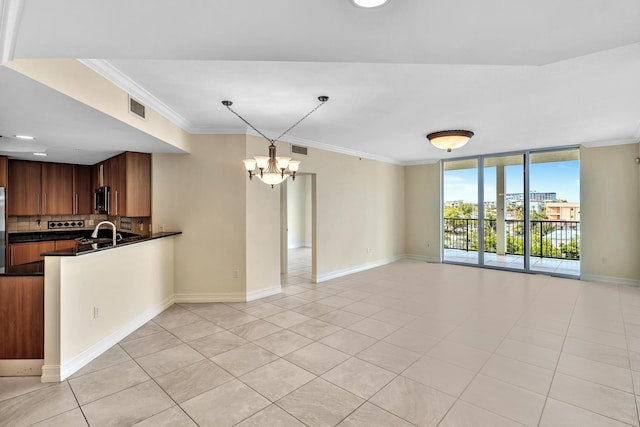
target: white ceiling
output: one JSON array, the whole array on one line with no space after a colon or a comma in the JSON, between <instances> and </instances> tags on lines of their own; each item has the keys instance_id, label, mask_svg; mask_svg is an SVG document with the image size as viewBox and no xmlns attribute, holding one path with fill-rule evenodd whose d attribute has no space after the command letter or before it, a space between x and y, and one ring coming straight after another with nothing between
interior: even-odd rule
<instances>
[{"instance_id":1,"label":"white ceiling","mask_svg":"<svg viewBox=\"0 0 640 427\"><path fill-rule=\"evenodd\" d=\"M219 103L224 99L233 100L235 109L261 130L276 136L317 104L317 95L330 95L330 101L289 134L289 141L405 164L459 156L584 143L596 145L639 141L640 133L640 3L636 0L540 0L532 3L501 0L392 0L385 6L370 10L357 8L347 0L242 0L135 0L88 1L84 0L0 0L5 16L16 8L22 13L2 31L5 56L8 39L14 57L93 59L87 63L192 133L246 132L246 126ZM25 124L33 115L30 109L37 103L40 114L49 109L57 111L49 133L44 119L36 141L53 149L62 142L56 136L63 112L82 117L70 103L33 89L21 111L3 95L0 99L0 134L14 134L5 126ZM167 145L139 132L127 135L125 147L111 144L109 137L96 144L96 136L120 127L112 119L92 122L78 133L73 148L99 152L124 150L161 151ZM470 129L477 133L469 144L452 154L431 147L424 138L428 132L454 128ZM14 84L4 71L0 76L0 89ZM90 116L97 112L79 105ZM4 113L16 110L7 120Z\"/></svg>"}]
</instances>

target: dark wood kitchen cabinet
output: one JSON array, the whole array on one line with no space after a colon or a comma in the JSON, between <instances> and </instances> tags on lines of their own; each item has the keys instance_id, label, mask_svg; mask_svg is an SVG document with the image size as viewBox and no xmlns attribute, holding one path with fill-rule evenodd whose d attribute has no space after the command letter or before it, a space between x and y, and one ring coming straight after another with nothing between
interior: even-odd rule
<instances>
[{"instance_id":1,"label":"dark wood kitchen cabinet","mask_svg":"<svg viewBox=\"0 0 640 427\"><path fill-rule=\"evenodd\" d=\"M69 215L74 213L73 180L73 165L54 163L46 163L14 160L10 160L8 165L9 173L8 191L7 193L8 215L19 215L23 216L32 215Z\"/></svg>"},{"instance_id":2,"label":"dark wood kitchen cabinet","mask_svg":"<svg viewBox=\"0 0 640 427\"><path fill-rule=\"evenodd\" d=\"M0 309L0 359L44 359L44 276L0 276L0 301L2 305Z\"/></svg>"},{"instance_id":3,"label":"dark wood kitchen cabinet","mask_svg":"<svg viewBox=\"0 0 640 427\"><path fill-rule=\"evenodd\" d=\"M70 215L74 213L74 204L75 200L73 189L73 165L69 164L53 163L42 163L42 202L41 213L44 215Z\"/></svg>"},{"instance_id":4,"label":"dark wood kitchen cabinet","mask_svg":"<svg viewBox=\"0 0 640 427\"><path fill-rule=\"evenodd\" d=\"M9 216L18 215L41 215L41 164L37 162L10 160L8 164L8 174L7 211Z\"/></svg>"},{"instance_id":5,"label":"dark wood kitchen cabinet","mask_svg":"<svg viewBox=\"0 0 640 427\"><path fill-rule=\"evenodd\" d=\"M43 242L13 243L7 245L8 247L8 257L9 265L12 266L24 264L31 262L39 261L45 259L39 254L46 252L51 252L55 250L55 241L45 241Z\"/></svg>"},{"instance_id":6,"label":"dark wood kitchen cabinet","mask_svg":"<svg viewBox=\"0 0 640 427\"><path fill-rule=\"evenodd\" d=\"M73 193L74 197L73 212L75 214L93 214L93 200L92 177L92 166L76 165L73 168Z\"/></svg>"},{"instance_id":7,"label":"dark wood kitchen cabinet","mask_svg":"<svg viewBox=\"0 0 640 427\"><path fill-rule=\"evenodd\" d=\"M133 217L151 217L151 155L146 153L126 152L106 160L94 167L93 174L99 178L101 170L104 185L110 187L110 206L109 215Z\"/></svg>"}]
</instances>

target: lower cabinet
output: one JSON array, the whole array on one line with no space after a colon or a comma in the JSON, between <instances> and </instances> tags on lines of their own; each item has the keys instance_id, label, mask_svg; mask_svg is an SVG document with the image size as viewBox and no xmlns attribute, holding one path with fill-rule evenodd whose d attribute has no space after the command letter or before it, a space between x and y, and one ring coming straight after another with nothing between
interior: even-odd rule
<instances>
[{"instance_id":1,"label":"lower cabinet","mask_svg":"<svg viewBox=\"0 0 640 427\"><path fill-rule=\"evenodd\" d=\"M44 276L0 276L0 338L0 359L44 359Z\"/></svg>"},{"instance_id":2,"label":"lower cabinet","mask_svg":"<svg viewBox=\"0 0 640 427\"><path fill-rule=\"evenodd\" d=\"M75 240L58 240L56 241L55 242L55 251L57 251L76 247L77 243Z\"/></svg>"},{"instance_id":3,"label":"lower cabinet","mask_svg":"<svg viewBox=\"0 0 640 427\"><path fill-rule=\"evenodd\" d=\"M51 252L56 250L56 242L52 241L46 241L44 242L14 243L8 245L8 262L9 266L19 265L31 262L43 260L43 257L39 254L46 252Z\"/></svg>"}]
</instances>

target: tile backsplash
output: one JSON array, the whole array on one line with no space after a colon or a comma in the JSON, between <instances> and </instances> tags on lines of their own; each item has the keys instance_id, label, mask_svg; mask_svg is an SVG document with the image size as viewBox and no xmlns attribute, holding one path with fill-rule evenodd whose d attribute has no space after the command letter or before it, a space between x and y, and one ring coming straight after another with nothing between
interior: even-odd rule
<instances>
[{"instance_id":1,"label":"tile backsplash","mask_svg":"<svg viewBox=\"0 0 640 427\"><path fill-rule=\"evenodd\" d=\"M115 223L118 231L125 231L141 235L148 235L151 225L151 218L119 217L92 214L90 215L73 215L51 216L47 215L37 216L9 216L7 223L7 233L33 232L50 231L75 230L93 230L100 221L108 220ZM79 221L82 221L82 226L77 226Z\"/></svg>"}]
</instances>

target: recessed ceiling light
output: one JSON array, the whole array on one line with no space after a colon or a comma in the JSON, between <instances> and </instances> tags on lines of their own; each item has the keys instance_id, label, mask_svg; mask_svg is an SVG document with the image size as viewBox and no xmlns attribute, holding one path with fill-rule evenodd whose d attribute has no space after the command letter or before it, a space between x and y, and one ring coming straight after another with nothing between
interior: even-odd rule
<instances>
[{"instance_id":1,"label":"recessed ceiling light","mask_svg":"<svg viewBox=\"0 0 640 427\"><path fill-rule=\"evenodd\" d=\"M35 138L33 136L25 135L14 135L16 138L28 140L34 140Z\"/></svg>"},{"instance_id":2,"label":"recessed ceiling light","mask_svg":"<svg viewBox=\"0 0 640 427\"><path fill-rule=\"evenodd\" d=\"M34 152L33 155L38 156L47 156L47 154L46 153L38 152Z\"/></svg>"},{"instance_id":3,"label":"recessed ceiling light","mask_svg":"<svg viewBox=\"0 0 640 427\"><path fill-rule=\"evenodd\" d=\"M353 0L354 4L357 6L365 8L374 8L382 5L388 2L390 0Z\"/></svg>"}]
</instances>

